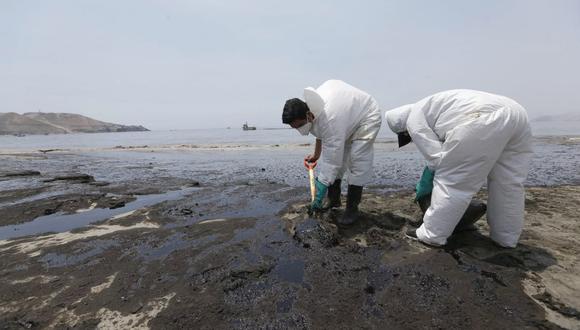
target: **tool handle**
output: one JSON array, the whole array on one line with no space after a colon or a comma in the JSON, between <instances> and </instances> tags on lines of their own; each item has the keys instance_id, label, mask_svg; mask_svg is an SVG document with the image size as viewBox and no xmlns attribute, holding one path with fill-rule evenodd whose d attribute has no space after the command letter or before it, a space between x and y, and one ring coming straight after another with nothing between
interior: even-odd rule
<instances>
[{"instance_id":1,"label":"tool handle","mask_svg":"<svg viewBox=\"0 0 580 330\"><path fill-rule=\"evenodd\" d=\"M314 171L313 169L309 169L309 176L311 195L311 200L314 201L315 199L316 193L315 182Z\"/></svg>"}]
</instances>

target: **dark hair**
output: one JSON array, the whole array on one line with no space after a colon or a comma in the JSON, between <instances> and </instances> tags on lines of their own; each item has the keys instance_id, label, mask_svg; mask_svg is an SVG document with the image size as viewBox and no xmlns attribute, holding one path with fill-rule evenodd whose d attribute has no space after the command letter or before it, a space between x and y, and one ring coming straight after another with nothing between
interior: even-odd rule
<instances>
[{"instance_id":1,"label":"dark hair","mask_svg":"<svg viewBox=\"0 0 580 330\"><path fill-rule=\"evenodd\" d=\"M307 104L303 101L297 98L293 98L286 101L283 109L282 118L282 122L285 124L289 124L295 120L306 119L306 115L309 110Z\"/></svg>"}]
</instances>

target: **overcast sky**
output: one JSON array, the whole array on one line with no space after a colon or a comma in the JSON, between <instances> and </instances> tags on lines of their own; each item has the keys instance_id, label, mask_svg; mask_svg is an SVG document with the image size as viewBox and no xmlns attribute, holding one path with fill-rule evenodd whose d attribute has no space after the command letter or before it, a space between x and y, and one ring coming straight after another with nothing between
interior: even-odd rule
<instances>
[{"instance_id":1,"label":"overcast sky","mask_svg":"<svg viewBox=\"0 0 580 330\"><path fill-rule=\"evenodd\" d=\"M152 129L177 129L239 126L245 121L261 126L281 126L281 109L286 98L301 97L304 86L317 86L328 78L341 79L372 94L385 109L412 102L437 91L455 88L479 89L512 97L528 108L531 117L553 113L580 112L580 0L566 0L402 1L295 1L249 0L242 1L130 0L56 0L52 1L0 0L0 112L74 112L107 121L129 124L142 124Z\"/></svg>"}]
</instances>

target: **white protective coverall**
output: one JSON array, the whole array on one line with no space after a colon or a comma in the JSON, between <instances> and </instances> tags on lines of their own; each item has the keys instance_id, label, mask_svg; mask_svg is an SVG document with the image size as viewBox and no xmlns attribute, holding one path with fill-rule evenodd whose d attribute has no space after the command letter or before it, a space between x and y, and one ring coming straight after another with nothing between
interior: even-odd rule
<instances>
[{"instance_id":1,"label":"white protective coverall","mask_svg":"<svg viewBox=\"0 0 580 330\"><path fill-rule=\"evenodd\" d=\"M490 228L490 236L498 244L505 247L516 247L522 230L524 214L524 184L532 155L531 140L532 135L525 109L515 101L503 96L472 90L451 90L432 95L414 104L400 107L386 113L386 119L391 129L396 133L407 131L419 150L427 160L429 168L435 171L430 208L426 212L423 225L416 232L419 239L431 244L444 245L461 218L473 196L483 185L487 177L488 194L487 217Z\"/></svg>"},{"instance_id":2,"label":"white protective coverall","mask_svg":"<svg viewBox=\"0 0 580 330\"><path fill-rule=\"evenodd\" d=\"M368 94L340 80L328 80L316 89L309 87L304 90L304 98L310 110L315 116L310 133L322 141L322 166L318 176L318 180L329 187L337 178L341 179L346 170L350 171L348 183L352 185L364 186L371 180L372 175L374 152L373 144L381 126L382 116L377 102Z\"/></svg>"}]
</instances>

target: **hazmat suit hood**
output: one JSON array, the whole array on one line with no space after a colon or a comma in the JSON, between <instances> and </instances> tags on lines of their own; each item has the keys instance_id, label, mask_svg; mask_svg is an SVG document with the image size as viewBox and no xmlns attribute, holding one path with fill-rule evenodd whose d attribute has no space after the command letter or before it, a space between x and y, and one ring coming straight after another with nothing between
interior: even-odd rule
<instances>
[{"instance_id":1,"label":"hazmat suit hood","mask_svg":"<svg viewBox=\"0 0 580 330\"><path fill-rule=\"evenodd\" d=\"M323 99L320 95L315 89L311 87L304 88L304 97L305 101L316 120L319 116L324 110L325 103Z\"/></svg>"},{"instance_id":2,"label":"hazmat suit hood","mask_svg":"<svg viewBox=\"0 0 580 330\"><path fill-rule=\"evenodd\" d=\"M407 120L411 111L413 104L409 104L394 109L386 112L385 116L388 124L391 130L398 135L399 148L411 142L411 138L407 132Z\"/></svg>"},{"instance_id":3,"label":"hazmat suit hood","mask_svg":"<svg viewBox=\"0 0 580 330\"><path fill-rule=\"evenodd\" d=\"M407 121L410 112L412 108L413 104L409 104L407 105L401 106L386 112L385 116L388 124L391 130L395 133L402 133L407 131Z\"/></svg>"}]
</instances>

